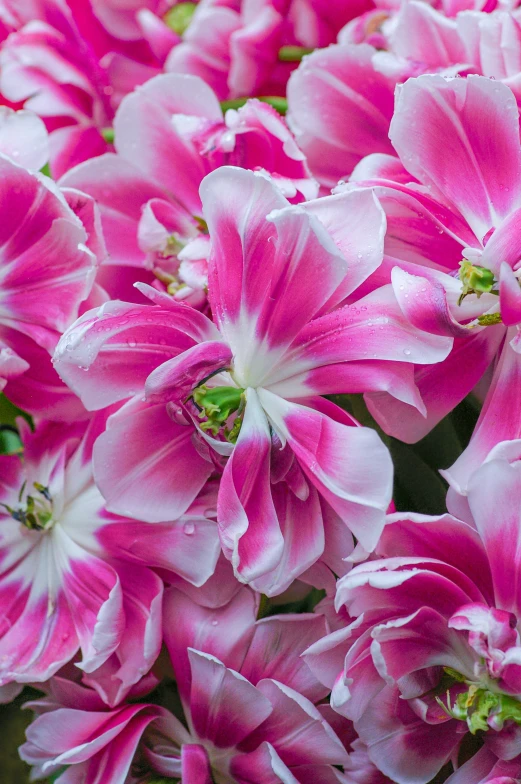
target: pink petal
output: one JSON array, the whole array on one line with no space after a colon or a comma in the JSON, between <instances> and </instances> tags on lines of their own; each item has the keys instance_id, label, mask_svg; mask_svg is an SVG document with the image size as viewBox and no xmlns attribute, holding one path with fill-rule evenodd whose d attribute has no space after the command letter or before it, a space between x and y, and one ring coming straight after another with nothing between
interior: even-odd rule
<instances>
[{"instance_id":1,"label":"pink petal","mask_svg":"<svg viewBox=\"0 0 521 784\"><path fill-rule=\"evenodd\" d=\"M64 590L76 628L83 655L80 667L87 672L91 672L103 663L118 646L125 627L122 590L118 576L112 567L100 560L91 556L79 558L80 548L69 540L66 545L70 559L69 567L64 577Z\"/></svg>"},{"instance_id":2,"label":"pink petal","mask_svg":"<svg viewBox=\"0 0 521 784\"><path fill-rule=\"evenodd\" d=\"M347 261L347 271L344 279L326 306L327 310L338 304L352 293L379 267L382 262L386 227L385 215L372 190L360 189L322 198L307 202L303 207L309 212L316 216L324 226Z\"/></svg>"},{"instance_id":3,"label":"pink petal","mask_svg":"<svg viewBox=\"0 0 521 784\"><path fill-rule=\"evenodd\" d=\"M447 17L429 5L417 2L411 2L401 8L390 37L393 52L400 57L421 63L425 71L435 71L439 69L448 68L457 63L463 63L467 62L462 42L459 35L456 21Z\"/></svg>"},{"instance_id":4,"label":"pink petal","mask_svg":"<svg viewBox=\"0 0 521 784\"><path fill-rule=\"evenodd\" d=\"M504 262L513 269L517 269L521 259L521 231L519 227L521 216L521 209L514 209L496 229L487 242L479 263L493 271L498 278Z\"/></svg>"},{"instance_id":5,"label":"pink petal","mask_svg":"<svg viewBox=\"0 0 521 784\"><path fill-rule=\"evenodd\" d=\"M200 343L184 352L180 355L164 362L151 373L146 380L145 389L147 400L154 402L165 402L169 400L184 401L189 394L206 379L217 371L229 369L232 358L232 351L224 342L213 341Z\"/></svg>"},{"instance_id":6,"label":"pink petal","mask_svg":"<svg viewBox=\"0 0 521 784\"><path fill-rule=\"evenodd\" d=\"M231 764L232 775L245 784L301 784L281 759L273 745L265 741L250 753L236 754L233 758Z\"/></svg>"},{"instance_id":7,"label":"pink petal","mask_svg":"<svg viewBox=\"0 0 521 784\"><path fill-rule=\"evenodd\" d=\"M241 306L248 312L255 313L262 307L270 281L274 264L276 230L272 223L265 218L272 210L284 208L288 203L273 183L266 178L238 168L222 167L205 178L201 186L201 198L212 241L212 254L209 266L209 292L212 303L212 311L216 320L223 328L226 321L238 319Z\"/></svg>"},{"instance_id":8,"label":"pink petal","mask_svg":"<svg viewBox=\"0 0 521 784\"><path fill-rule=\"evenodd\" d=\"M381 771L394 780L427 784L438 772L449 759L460 742L460 736L457 731L458 722L448 720L444 723L435 725L428 724L416 715L401 697L399 691L387 687L373 703L356 726L360 736L367 745L370 758Z\"/></svg>"},{"instance_id":9,"label":"pink petal","mask_svg":"<svg viewBox=\"0 0 521 784\"><path fill-rule=\"evenodd\" d=\"M413 443L421 439L459 403L469 394L481 378L495 357L502 340L503 329L499 326L475 332L470 332L468 337L455 339L453 349L447 358L437 364L415 367L415 382L425 409L413 408L406 399L402 402L398 396L380 392L371 392L365 395L365 400L370 412L385 432L407 443Z\"/></svg>"},{"instance_id":10,"label":"pink petal","mask_svg":"<svg viewBox=\"0 0 521 784\"><path fill-rule=\"evenodd\" d=\"M218 658L228 666L239 671L254 631L257 608L254 592L242 586L228 604L218 608L210 608L202 606L175 589L168 590L165 595L164 626L165 642L169 652L181 696L186 701L189 692L191 680L190 666L187 652L189 648L195 648Z\"/></svg>"},{"instance_id":11,"label":"pink petal","mask_svg":"<svg viewBox=\"0 0 521 784\"><path fill-rule=\"evenodd\" d=\"M270 461L271 439L269 426L255 390L249 388L246 392L246 408L238 440L224 470L218 495L218 519L221 542L225 555L231 560L235 570L244 581L250 581L277 567L283 551L283 538L270 488Z\"/></svg>"},{"instance_id":12,"label":"pink petal","mask_svg":"<svg viewBox=\"0 0 521 784\"><path fill-rule=\"evenodd\" d=\"M482 464L492 448L502 441L519 437L521 433L517 425L521 420L520 402L517 393L521 379L521 355L515 351L509 343L516 334L515 328L510 328L505 338L488 392L476 426L469 444L454 464L444 472L445 478L457 492L465 494L468 483L475 470ZM498 327L487 327L487 333L491 330L496 330L499 334L495 337L502 339L505 329Z\"/></svg>"},{"instance_id":13,"label":"pink petal","mask_svg":"<svg viewBox=\"0 0 521 784\"><path fill-rule=\"evenodd\" d=\"M502 262L500 270L500 279L499 283L500 297L500 307L502 322L508 326L512 326L521 322L521 289L519 280L514 274L510 266L506 262Z\"/></svg>"},{"instance_id":14,"label":"pink petal","mask_svg":"<svg viewBox=\"0 0 521 784\"><path fill-rule=\"evenodd\" d=\"M229 91L227 82L230 64L230 36L240 25L240 15L233 7L219 6L209 6L205 4L199 6L183 38L182 43L173 48L165 64L166 70L173 73L192 74L201 77L215 92L220 100L227 99Z\"/></svg>"},{"instance_id":15,"label":"pink petal","mask_svg":"<svg viewBox=\"0 0 521 784\"><path fill-rule=\"evenodd\" d=\"M521 614L521 587L517 578L519 571L519 561L521 550L521 539L518 500L520 493L519 475L520 467L518 462L511 463L498 459L487 462L473 474L468 486L468 501L479 533L482 539L488 555L494 586L496 607L510 611L517 615Z\"/></svg>"},{"instance_id":16,"label":"pink petal","mask_svg":"<svg viewBox=\"0 0 521 784\"><path fill-rule=\"evenodd\" d=\"M125 625L115 655L100 668L84 678L84 682L97 689L106 703L113 706L121 702L130 690L152 666L159 655L162 641L162 615L161 608L163 593L163 582L150 570L142 568L118 566L118 574L123 590Z\"/></svg>"},{"instance_id":17,"label":"pink petal","mask_svg":"<svg viewBox=\"0 0 521 784\"><path fill-rule=\"evenodd\" d=\"M140 267L144 265L144 255L137 242L137 233L142 207L152 199L167 199L168 197L161 185L143 175L132 162L128 162L121 157L113 154L107 154L88 161L67 172L60 180L61 187L74 188L85 192L95 199L99 207L110 263Z\"/></svg>"},{"instance_id":18,"label":"pink petal","mask_svg":"<svg viewBox=\"0 0 521 784\"><path fill-rule=\"evenodd\" d=\"M452 315L449 309L446 292L440 283L420 276L412 275L396 266L392 271L392 279L393 289L400 307L405 315L415 327L433 334L457 337L467 337L469 333L468 329L460 325Z\"/></svg>"},{"instance_id":19,"label":"pink petal","mask_svg":"<svg viewBox=\"0 0 521 784\"><path fill-rule=\"evenodd\" d=\"M375 152L393 153L388 137L389 123L392 116L394 83L375 69L373 60L376 50L366 44L356 45L332 46L314 53L305 59L291 77L288 85L289 123L315 177L325 186L331 188L343 177L347 177L363 155Z\"/></svg>"},{"instance_id":20,"label":"pink petal","mask_svg":"<svg viewBox=\"0 0 521 784\"><path fill-rule=\"evenodd\" d=\"M341 764L347 761L347 753L339 739L314 705L307 699L292 689L272 679L264 679L258 685L259 691L269 699L273 707L272 712L248 739L247 743L254 747L257 741L263 739L273 744L284 763L290 767L308 764Z\"/></svg>"},{"instance_id":21,"label":"pink petal","mask_svg":"<svg viewBox=\"0 0 521 784\"><path fill-rule=\"evenodd\" d=\"M164 405L160 404L155 406L142 406L140 410L128 414L124 409L110 420L107 431L100 436L94 448L94 473L96 481L107 502L108 510L127 517L133 517L149 522L159 522L180 517L192 503L212 472L212 465L202 458L196 450L192 439L194 430L189 426L178 425L169 417Z\"/></svg>"},{"instance_id":22,"label":"pink petal","mask_svg":"<svg viewBox=\"0 0 521 784\"><path fill-rule=\"evenodd\" d=\"M186 306L177 305L181 315L177 320L168 309L112 301L86 313L63 335L56 349L54 361L58 373L79 396L88 409L97 409L142 392L146 378L155 368L193 345L192 333L198 340L205 333L214 338L216 331L211 322L198 312ZM190 335L184 332L185 326Z\"/></svg>"},{"instance_id":23,"label":"pink petal","mask_svg":"<svg viewBox=\"0 0 521 784\"><path fill-rule=\"evenodd\" d=\"M471 578L480 589L486 600L493 604L493 593L489 561L481 540L475 528L449 515L438 517L415 514L396 513L389 516L376 550L377 554L382 557L408 557L433 558L450 564Z\"/></svg>"},{"instance_id":24,"label":"pink petal","mask_svg":"<svg viewBox=\"0 0 521 784\"><path fill-rule=\"evenodd\" d=\"M200 79L186 74L162 74L152 79L124 98L118 110L114 123L117 152L124 158L137 166L139 170L154 182L159 183L193 214L198 214L200 210L198 191L199 184L207 172L203 159L189 138L177 130L173 120L176 115L186 118L196 118L207 123L222 122L222 114L218 101L210 87Z\"/></svg>"},{"instance_id":25,"label":"pink petal","mask_svg":"<svg viewBox=\"0 0 521 784\"><path fill-rule=\"evenodd\" d=\"M470 76L465 79L446 80L439 76L426 75L409 81L399 92L390 134L394 146L409 170L422 182L435 188L457 207L480 241L492 227L497 227L519 201L519 173L521 169L521 154L517 105L511 92L506 86L478 76ZM451 151L448 155L439 155L440 148ZM496 140L491 153L490 138Z\"/></svg>"},{"instance_id":26,"label":"pink petal","mask_svg":"<svg viewBox=\"0 0 521 784\"><path fill-rule=\"evenodd\" d=\"M255 685L263 679L272 678L284 684L315 703L325 696L325 688L318 682L301 656L302 652L324 635L326 630L325 620L323 616L307 614L293 615L289 614L265 618L257 622L253 636L240 669L241 674Z\"/></svg>"},{"instance_id":27,"label":"pink petal","mask_svg":"<svg viewBox=\"0 0 521 784\"><path fill-rule=\"evenodd\" d=\"M371 293L354 304L341 308L312 321L302 330L285 357L285 378L289 376L288 369L294 368L294 372L339 362L372 359L429 364L442 361L448 354L452 345L452 338L433 335L417 330L404 316L390 287L384 286ZM278 377L272 372L270 376L270 384Z\"/></svg>"},{"instance_id":28,"label":"pink petal","mask_svg":"<svg viewBox=\"0 0 521 784\"><path fill-rule=\"evenodd\" d=\"M116 520L98 530L97 537L104 547L117 558L173 573L197 586L204 584L214 572L220 551L220 546L216 522L202 515L191 514L189 509L187 514L175 522L147 524L132 520Z\"/></svg>"},{"instance_id":29,"label":"pink petal","mask_svg":"<svg viewBox=\"0 0 521 784\"><path fill-rule=\"evenodd\" d=\"M270 715L272 708L270 700L238 673L225 667L218 659L191 648L188 651L192 675L190 702L191 717L194 729L200 738L211 742L218 748L229 748L235 746L242 741Z\"/></svg>"},{"instance_id":30,"label":"pink petal","mask_svg":"<svg viewBox=\"0 0 521 784\"><path fill-rule=\"evenodd\" d=\"M324 537L324 523L318 494L315 488L309 488L309 496L303 501L284 482L271 488L272 497L283 538L283 551L276 567L260 576L251 582L252 588L269 596L280 594L289 587L291 583L318 560L323 553L325 544ZM273 472L270 478L273 484Z\"/></svg>"},{"instance_id":31,"label":"pink petal","mask_svg":"<svg viewBox=\"0 0 521 784\"><path fill-rule=\"evenodd\" d=\"M391 461L388 452L374 431L364 428L350 428L335 422L327 416L304 406L288 402L266 390L259 390L259 397L275 428L286 439L306 474L369 552L378 540L384 521L383 516L391 497Z\"/></svg>"},{"instance_id":32,"label":"pink petal","mask_svg":"<svg viewBox=\"0 0 521 784\"><path fill-rule=\"evenodd\" d=\"M191 744L183 744L181 751L181 774L184 781L196 784L212 784L213 780L211 772L210 762L203 746Z\"/></svg>"},{"instance_id":33,"label":"pink petal","mask_svg":"<svg viewBox=\"0 0 521 784\"><path fill-rule=\"evenodd\" d=\"M3 105L0 111L0 152L26 168L36 171L40 170L49 160L49 144L47 131L43 122L36 114L22 110L16 112Z\"/></svg>"},{"instance_id":34,"label":"pink petal","mask_svg":"<svg viewBox=\"0 0 521 784\"><path fill-rule=\"evenodd\" d=\"M472 678L476 657L465 639L464 635L459 634L449 627L446 618L431 608L423 607L411 616L390 621L375 627L372 633L373 639L371 650L375 664L380 674L387 682L398 682L416 671L436 666L449 667Z\"/></svg>"},{"instance_id":35,"label":"pink petal","mask_svg":"<svg viewBox=\"0 0 521 784\"><path fill-rule=\"evenodd\" d=\"M4 226L0 231L2 274L0 301L4 317L61 331L76 317L79 304L88 294L93 281L95 267L92 255L84 246L87 237L81 223L67 205L49 180L44 181L0 155L0 181L2 185L1 197L5 218Z\"/></svg>"}]
</instances>

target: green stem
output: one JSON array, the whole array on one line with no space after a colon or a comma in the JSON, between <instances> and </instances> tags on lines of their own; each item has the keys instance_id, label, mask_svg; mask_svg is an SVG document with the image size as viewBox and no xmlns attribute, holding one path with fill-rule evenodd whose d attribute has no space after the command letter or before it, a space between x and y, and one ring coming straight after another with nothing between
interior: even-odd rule
<instances>
[{"instance_id":1,"label":"green stem","mask_svg":"<svg viewBox=\"0 0 521 784\"><path fill-rule=\"evenodd\" d=\"M305 56L312 53L315 49L304 47L287 45L289 46L284 46L279 50L278 59L282 62L300 62L303 58Z\"/></svg>"}]
</instances>

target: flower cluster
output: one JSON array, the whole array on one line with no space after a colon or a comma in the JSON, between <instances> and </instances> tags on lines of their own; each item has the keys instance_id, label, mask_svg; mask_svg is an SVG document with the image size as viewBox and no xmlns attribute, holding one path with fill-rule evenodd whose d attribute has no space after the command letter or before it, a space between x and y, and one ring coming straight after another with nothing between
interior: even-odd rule
<instances>
[{"instance_id":1,"label":"flower cluster","mask_svg":"<svg viewBox=\"0 0 521 784\"><path fill-rule=\"evenodd\" d=\"M521 781L521 15L513 0L264 0L0 0L0 702L23 701L33 714L19 755L34 779L70 784L513 784Z\"/></svg>"}]
</instances>

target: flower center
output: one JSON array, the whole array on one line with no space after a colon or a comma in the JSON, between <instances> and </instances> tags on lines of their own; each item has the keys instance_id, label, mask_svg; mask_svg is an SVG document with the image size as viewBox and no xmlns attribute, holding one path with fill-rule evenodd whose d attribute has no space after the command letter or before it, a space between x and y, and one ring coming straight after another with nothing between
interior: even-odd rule
<instances>
[{"instance_id":1,"label":"flower center","mask_svg":"<svg viewBox=\"0 0 521 784\"><path fill-rule=\"evenodd\" d=\"M499 294L498 290L494 288L496 282L492 271L484 267L473 265L470 261L463 259L460 264L459 278L463 285L462 293L458 301L459 306L464 298L470 294L475 294L478 298L484 293L488 293Z\"/></svg>"},{"instance_id":2,"label":"flower center","mask_svg":"<svg viewBox=\"0 0 521 784\"><path fill-rule=\"evenodd\" d=\"M25 505L22 501L25 489L25 482L20 491L17 509L4 504L1 504L13 518L30 530L42 531L51 528L53 524L53 503L48 488L37 482L33 482L33 486L36 491L36 495L25 494Z\"/></svg>"},{"instance_id":3,"label":"flower center","mask_svg":"<svg viewBox=\"0 0 521 784\"><path fill-rule=\"evenodd\" d=\"M502 729L506 721L512 721L521 726L521 702L515 698L493 690L495 685L493 681L487 684L473 683L467 680L465 676L447 667L443 670L452 680L458 683L468 685L468 690L458 693L453 704L451 700L450 689L446 691L446 703L436 697L438 703L448 715L455 719L466 722L470 732L474 735L478 730L485 731L491 728L498 731Z\"/></svg>"},{"instance_id":4,"label":"flower center","mask_svg":"<svg viewBox=\"0 0 521 784\"><path fill-rule=\"evenodd\" d=\"M222 386L210 388L204 384L193 390L192 397L199 411L199 417L206 420L201 423L201 429L205 432L209 431L215 436L222 434L230 443L235 443L239 434L245 407L244 389L230 386ZM236 412L232 425L228 427L228 420Z\"/></svg>"}]
</instances>

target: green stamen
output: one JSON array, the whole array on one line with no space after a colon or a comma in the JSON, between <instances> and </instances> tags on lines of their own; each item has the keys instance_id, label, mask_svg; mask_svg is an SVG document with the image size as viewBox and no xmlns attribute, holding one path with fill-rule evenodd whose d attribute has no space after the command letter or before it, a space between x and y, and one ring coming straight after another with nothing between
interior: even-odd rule
<instances>
[{"instance_id":1,"label":"green stamen","mask_svg":"<svg viewBox=\"0 0 521 784\"><path fill-rule=\"evenodd\" d=\"M110 144L113 144L115 139L115 132L113 128L111 127L106 127L101 130L101 134L105 141Z\"/></svg>"},{"instance_id":2,"label":"green stamen","mask_svg":"<svg viewBox=\"0 0 521 784\"><path fill-rule=\"evenodd\" d=\"M489 326L498 324L502 323L501 313L493 313L491 314L484 314L478 317L478 321L479 325L484 326Z\"/></svg>"},{"instance_id":3,"label":"green stamen","mask_svg":"<svg viewBox=\"0 0 521 784\"><path fill-rule=\"evenodd\" d=\"M481 685L468 681L464 676L450 668L444 668L444 672L455 682L468 684L468 690L457 695L455 702L451 704L450 688L446 692L446 704L437 696L436 700L445 713L456 720L465 721L472 735L480 731L486 731L490 728L492 719L494 729L501 729L506 721L512 721L521 726L521 703L513 697L499 693Z\"/></svg>"}]
</instances>

